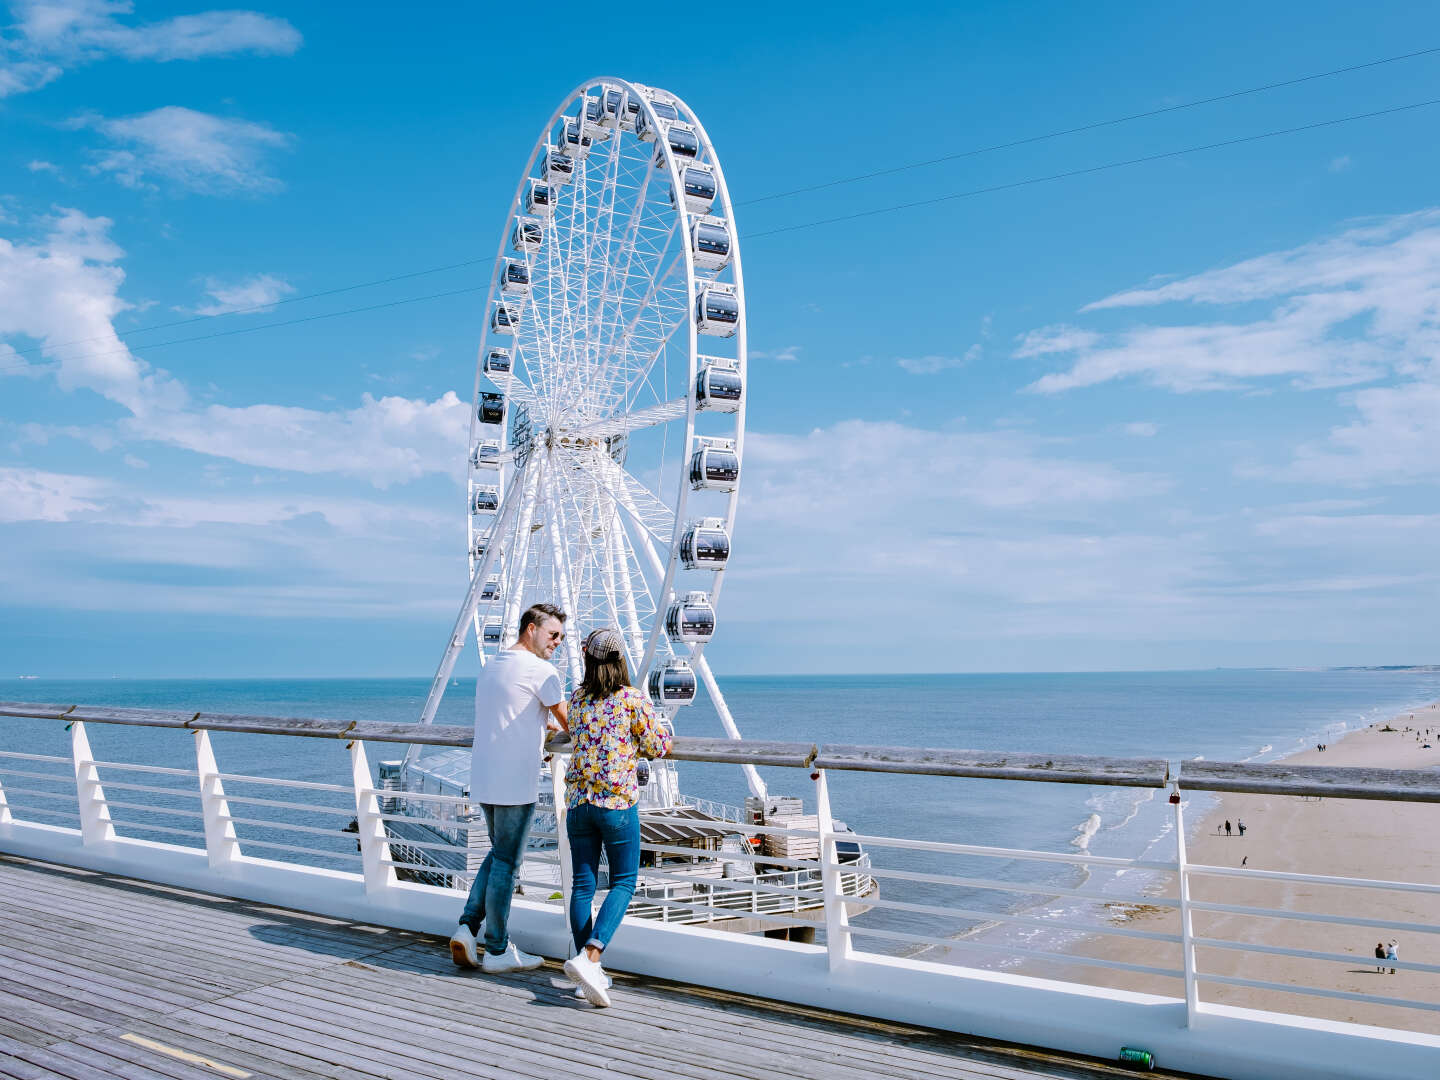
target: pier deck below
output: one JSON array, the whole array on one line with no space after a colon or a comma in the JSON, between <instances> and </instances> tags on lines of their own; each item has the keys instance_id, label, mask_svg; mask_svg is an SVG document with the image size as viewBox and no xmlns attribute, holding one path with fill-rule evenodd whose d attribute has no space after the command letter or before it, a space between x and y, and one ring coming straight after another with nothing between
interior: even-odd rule
<instances>
[{"instance_id":1,"label":"pier deck below","mask_svg":"<svg viewBox=\"0 0 1440 1080\"><path fill-rule=\"evenodd\" d=\"M457 970L440 939L7 856L0 860L0 1077L28 1080L137 1078L143 1080L423 1078L583 1078L839 1080L922 1077L932 1080L1084 1080L1135 1075L1117 1066L972 1038L744 997L720 991L616 974L613 1008L598 1011L577 1000L557 964L504 978Z\"/></svg>"}]
</instances>

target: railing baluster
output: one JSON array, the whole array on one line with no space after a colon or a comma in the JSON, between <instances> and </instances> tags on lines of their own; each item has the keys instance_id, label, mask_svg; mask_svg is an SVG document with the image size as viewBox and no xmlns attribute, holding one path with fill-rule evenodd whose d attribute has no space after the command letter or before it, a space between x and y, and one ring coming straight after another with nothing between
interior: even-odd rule
<instances>
[{"instance_id":1,"label":"railing baluster","mask_svg":"<svg viewBox=\"0 0 1440 1080\"><path fill-rule=\"evenodd\" d=\"M195 732L195 747L202 813L208 861L211 868L222 871L237 861L241 855L238 839L225 796L222 781L208 732L201 730Z\"/></svg>"},{"instance_id":2,"label":"railing baluster","mask_svg":"<svg viewBox=\"0 0 1440 1080\"><path fill-rule=\"evenodd\" d=\"M349 745L356 802L356 819L362 862L365 891L368 897L383 894L398 883L383 820L380 815L379 800L373 783L363 742L355 739Z\"/></svg>"},{"instance_id":3,"label":"railing baluster","mask_svg":"<svg viewBox=\"0 0 1440 1080\"><path fill-rule=\"evenodd\" d=\"M1183 969L1184 975L1187 1027L1195 1027L1199 1004L1197 972L1190 900L1190 886L1186 850L1182 804L1178 784L1172 784L1170 801L1174 808L1174 824L1176 836L1177 871Z\"/></svg>"},{"instance_id":4,"label":"railing baluster","mask_svg":"<svg viewBox=\"0 0 1440 1080\"><path fill-rule=\"evenodd\" d=\"M0 825L9 825L13 820L5 794L4 790L3 781L0 781Z\"/></svg>"},{"instance_id":5,"label":"railing baluster","mask_svg":"<svg viewBox=\"0 0 1440 1080\"><path fill-rule=\"evenodd\" d=\"M811 773L816 785L819 850L829 966L833 970L848 964L852 957L852 946L846 908L841 890L837 848L826 773L823 769Z\"/></svg>"},{"instance_id":6,"label":"railing baluster","mask_svg":"<svg viewBox=\"0 0 1440 1080\"><path fill-rule=\"evenodd\" d=\"M82 838L82 843L87 846L110 842L115 839L115 832L83 722L75 721L72 725L72 751Z\"/></svg>"},{"instance_id":7,"label":"railing baluster","mask_svg":"<svg viewBox=\"0 0 1440 1080\"><path fill-rule=\"evenodd\" d=\"M552 787L555 812L556 838L561 880L561 906L565 913L567 934L573 939L573 928L570 921L569 903L572 887L572 863L566 824L568 814L564 778L568 770L569 756L557 754L552 756L550 763Z\"/></svg>"}]
</instances>

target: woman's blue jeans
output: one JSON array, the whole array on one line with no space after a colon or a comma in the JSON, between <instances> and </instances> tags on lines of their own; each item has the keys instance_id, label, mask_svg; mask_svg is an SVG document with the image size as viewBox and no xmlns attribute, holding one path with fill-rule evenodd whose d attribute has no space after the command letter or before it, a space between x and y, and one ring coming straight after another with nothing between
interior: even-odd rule
<instances>
[{"instance_id":1,"label":"woman's blue jeans","mask_svg":"<svg viewBox=\"0 0 1440 1080\"><path fill-rule=\"evenodd\" d=\"M572 860L572 887L569 905L570 923L577 953L589 944L603 951L622 921L635 889L640 857L640 822L637 808L611 809L585 802L568 810L566 824ZM597 916L591 914L602 847L608 860L610 872L610 888Z\"/></svg>"}]
</instances>

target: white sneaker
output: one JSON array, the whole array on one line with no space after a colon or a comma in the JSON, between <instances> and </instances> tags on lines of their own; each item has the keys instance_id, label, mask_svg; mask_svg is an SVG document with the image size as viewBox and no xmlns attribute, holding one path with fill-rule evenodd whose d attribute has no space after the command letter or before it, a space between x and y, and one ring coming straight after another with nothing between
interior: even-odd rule
<instances>
[{"instance_id":1,"label":"white sneaker","mask_svg":"<svg viewBox=\"0 0 1440 1080\"><path fill-rule=\"evenodd\" d=\"M477 953L475 936L463 922L457 929L450 939L449 946L453 962L458 966L472 968L478 967L480 963Z\"/></svg>"},{"instance_id":2,"label":"white sneaker","mask_svg":"<svg viewBox=\"0 0 1440 1080\"><path fill-rule=\"evenodd\" d=\"M608 1007L610 1003L607 991L608 979L605 975L599 962L590 960L583 952L565 961L564 967L565 974L577 983L587 1001L596 1007Z\"/></svg>"},{"instance_id":3,"label":"white sneaker","mask_svg":"<svg viewBox=\"0 0 1440 1080\"><path fill-rule=\"evenodd\" d=\"M503 953L496 955L486 953L482 961L482 970L487 973L503 973L522 970L530 970L540 967L544 962L542 957L523 952L512 942Z\"/></svg>"},{"instance_id":4,"label":"white sneaker","mask_svg":"<svg viewBox=\"0 0 1440 1080\"><path fill-rule=\"evenodd\" d=\"M608 974L603 972L603 967L601 973L602 984L607 991L613 986L612 980ZM577 998L586 999L585 991L583 986L577 984L574 994Z\"/></svg>"}]
</instances>

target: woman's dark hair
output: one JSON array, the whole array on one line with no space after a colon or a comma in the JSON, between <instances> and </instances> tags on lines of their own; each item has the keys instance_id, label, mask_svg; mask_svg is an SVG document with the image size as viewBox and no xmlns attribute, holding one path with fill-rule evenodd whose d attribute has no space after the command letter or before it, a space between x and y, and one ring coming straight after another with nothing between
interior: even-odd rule
<instances>
[{"instance_id":1,"label":"woman's dark hair","mask_svg":"<svg viewBox=\"0 0 1440 1080\"><path fill-rule=\"evenodd\" d=\"M596 701L605 700L623 687L632 685L627 664L623 653L618 652L603 658L597 658L585 652L583 656L584 668L583 677L579 689L582 697Z\"/></svg>"}]
</instances>

